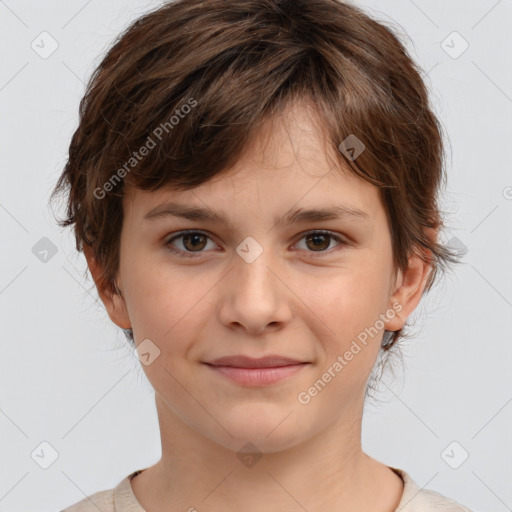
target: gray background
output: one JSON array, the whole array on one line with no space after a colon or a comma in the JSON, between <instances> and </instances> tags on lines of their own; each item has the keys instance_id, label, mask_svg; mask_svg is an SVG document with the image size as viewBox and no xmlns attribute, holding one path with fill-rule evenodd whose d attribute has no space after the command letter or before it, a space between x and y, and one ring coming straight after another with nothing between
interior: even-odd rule
<instances>
[{"instance_id":1,"label":"gray background","mask_svg":"<svg viewBox=\"0 0 512 512\"><path fill-rule=\"evenodd\" d=\"M55 511L97 491L113 487L131 471L151 465L160 458L160 442L152 390L119 330L109 320L89 280L84 278L85 259L75 251L70 232L58 229L47 207L48 196L66 160L67 149L78 118L78 106L86 81L113 39L128 23L160 2L79 0L0 0L1 65L0 70L0 173L0 221L3 249L0 253L1 358L0 367L0 511ZM403 40L425 72L435 108L449 137L447 165L449 180L442 207L450 214L443 239L467 249L464 263L427 297L413 315L419 335L404 346L404 370L383 379L379 400L367 404L364 423L364 449L386 464L407 470L417 483L459 500L475 511L512 511L512 390L510 373L512 312L511 230L512 210L512 81L511 50L512 0L447 1L377 0L354 3L403 31ZM46 469L40 467L51 463L53 450L59 457ZM57 44L54 54L40 56ZM470 46L460 55L465 40Z\"/></svg>"}]
</instances>

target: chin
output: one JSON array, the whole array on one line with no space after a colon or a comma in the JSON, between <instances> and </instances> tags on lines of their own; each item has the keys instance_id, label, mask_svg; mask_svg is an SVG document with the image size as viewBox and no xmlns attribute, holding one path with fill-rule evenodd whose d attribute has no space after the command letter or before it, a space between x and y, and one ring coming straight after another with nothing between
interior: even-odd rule
<instances>
[{"instance_id":1,"label":"chin","mask_svg":"<svg viewBox=\"0 0 512 512\"><path fill-rule=\"evenodd\" d=\"M217 443L232 451L240 458L246 453L260 455L276 453L282 452L292 448L301 442L297 436L283 434L279 435L270 434L267 438L268 430L264 433L254 428L250 430L241 430L238 432L232 432L233 437L226 441L226 438L221 439L214 439Z\"/></svg>"},{"instance_id":2,"label":"chin","mask_svg":"<svg viewBox=\"0 0 512 512\"><path fill-rule=\"evenodd\" d=\"M232 437L226 434L219 438L211 435L211 431L206 435L214 441L235 452L250 450L251 446L246 446L249 442L256 447L260 453L276 453L293 447L305 441L305 425L297 425L292 413L288 418L291 408L284 411L280 408L278 413L274 412L266 414L262 411L243 414L233 408L231 417L218 418L220 422Z\"/></svg>"}]
</instances>

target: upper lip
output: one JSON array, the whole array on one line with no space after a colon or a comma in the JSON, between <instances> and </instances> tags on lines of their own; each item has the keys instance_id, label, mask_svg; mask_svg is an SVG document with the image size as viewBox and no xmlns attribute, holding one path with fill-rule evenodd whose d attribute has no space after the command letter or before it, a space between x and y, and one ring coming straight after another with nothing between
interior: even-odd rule
<instances>
[{"instance_id":1,"label":"upper lip","mask_svg":"<svg viewBox=\"0 0 512 512\"><path fill-rule=\"evenodd\" d=\"M226 366L244 368L264 368L286 366L306 363L303 361L277 355L271 355L260 358L256 358L240 355L236 355L234 356L225 356L205 363L216 366Z\"/></svg>"}]
</instances>

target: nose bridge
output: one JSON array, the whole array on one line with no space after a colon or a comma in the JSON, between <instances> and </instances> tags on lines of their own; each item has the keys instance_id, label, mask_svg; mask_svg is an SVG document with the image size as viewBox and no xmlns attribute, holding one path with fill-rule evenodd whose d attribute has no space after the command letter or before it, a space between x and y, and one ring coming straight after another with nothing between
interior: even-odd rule
<instances>
[{"instance_id":1,"label":"nose bridge","mask_svg":"<svg viewBox=\"0 0 512 512\"><path fill-rule=\"evenodd\" d=\"M281 323L289 318L289 308L287 304L286 289L274 273L278 271L278 265L270 245L270 237L258 241L252 237L247 237L237 246L233 261L234 269L230 272L229 283L224 288L222 301L222 322L230 324L234 323L243 325L248 331L259 332L269 324Z\"/></svg>"},{"instance_id":2,"label":"nose bridge","mask_svg":"<svg viewBox=\"0 0 512 512\"><path fill-rule=\"evenodd\" d=\"M263 237L259 237L259 243L253 236L247 236L239 245L236 249L235 267L236 293L244 295L244 293L260 295L267 300L274 296L275 288L275 277L269 269L276 265L273 256L273 252L270 246L270 236L263 240Z\"/></svg>"}]
</instances>

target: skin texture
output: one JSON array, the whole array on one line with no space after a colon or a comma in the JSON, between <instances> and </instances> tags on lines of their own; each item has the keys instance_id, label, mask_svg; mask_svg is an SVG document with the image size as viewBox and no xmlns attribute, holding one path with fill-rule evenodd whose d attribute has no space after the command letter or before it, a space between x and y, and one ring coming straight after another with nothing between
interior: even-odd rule
<instances>
[{"instance_id":1,"label":"skin texture","mask_svg":"<svg viewBox=\"0 0 512 512\"><path fill-rule=\"evenodd\" d=\"M325 141L309 105L298 103L262 127L235 166L201 186L184 192L166 188L151 192L126 188L118 283L122 296L110 293L101 286L101 269L87 250L88 264L111 320L122 328L132 327L136 343L149 338L160 350L159 357L143 368L154 389L162 440L162 459L132 480L133 493L148 512L197 509L210 511L235 510L326 511L393 511L402 497L402 481L391 469L363 453L361 446L361 424L366 385L379 352L383 329L366 344L307 405L298 402L298 394L312 386L362 332L390 310L396 313L383 324L388 331L400 329L419 302L431 267L413 255L405 272L394 269L389 224L376 188L350 173L333 167L327 157ZM270 386L254 388L239 385L211 370L204 362L235 353L258 357L274 353L310 363L291 377ZM295 208L320 208L341 203L365 211L370 219L362 221L351 218L287 225L273 221ZM171 200L224 213L230 225L167 216L149 220L143 218L152 208ZM171 246L193 254L192 258L171 253L166 244L172 236L185 229L198 229L210 238L199 238L195 254L193 242L178 237ZM235 250L248 235L255 239L264 252L249 264ZM236 455L247 442L254 443L262 457L251 468L243 464ZM331 236L320 240L320 250L303 235L307 230L327 230L349 243L343 245Z\"/></svg>"}]
</instances>

